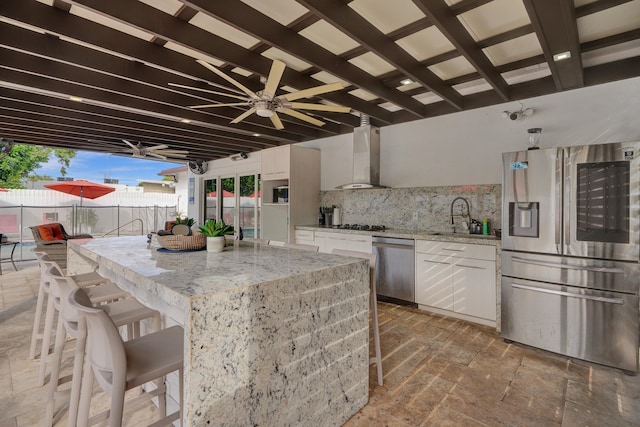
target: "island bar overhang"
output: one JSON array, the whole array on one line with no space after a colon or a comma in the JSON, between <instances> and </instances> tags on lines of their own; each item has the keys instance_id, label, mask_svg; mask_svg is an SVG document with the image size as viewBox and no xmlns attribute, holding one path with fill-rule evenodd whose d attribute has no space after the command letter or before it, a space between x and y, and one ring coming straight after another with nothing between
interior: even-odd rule
<instances>
[{"instance_id":1,"label":"island bar overhang","mask_svg":"<svg viewBox=\"0 0 640 427\"><path fill-rule=\"evenodd\" d=\"M224 425L341 425L367 403L369 374L368 327L369 271L365 260L238 242L220 254L203 252L179 253L162 253L148 246L143 236L75 241L69 248L69 272L73 274L95 269L127 290L144 303L160 310L167 324L180 323L185 329L185 357L183 423L190 426Z\"/></svg>"}]
</instances>

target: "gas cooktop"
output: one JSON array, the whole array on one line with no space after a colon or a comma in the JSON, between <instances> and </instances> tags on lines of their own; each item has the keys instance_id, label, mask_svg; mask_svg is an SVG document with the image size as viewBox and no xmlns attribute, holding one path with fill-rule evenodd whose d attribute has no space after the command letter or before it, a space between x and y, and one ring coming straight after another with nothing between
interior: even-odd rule
<instances>
[{"instance_id":1,"label":"gas cooktop","mask_svg":"<svg viewBox=\"0 0 640 427\"><path fill-rule=\"evenodd\" d=\"M336 226L336 228L353 230L368 231L385 231L386 227L383 225L377 225L357 224L344 224Z\"/></svg>"}]
</instances>

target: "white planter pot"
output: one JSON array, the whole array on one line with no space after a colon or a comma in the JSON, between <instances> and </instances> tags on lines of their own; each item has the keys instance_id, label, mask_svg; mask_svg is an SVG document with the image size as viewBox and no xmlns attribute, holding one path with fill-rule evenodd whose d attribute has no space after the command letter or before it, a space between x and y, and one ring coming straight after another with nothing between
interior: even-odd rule
<instances>
[{"instance_id":1,"label":"white planter pot","mask_svg":"<svg viewBox=\"0 0 640 427\"><path fill-rule=\"evenodd\" d=\"M225 237L223 236L218 236L216 237L207 237L207 251L210 252L216 253L217 252L221 252L224 250L225 242Z\"/></svg>"}]
</instances>

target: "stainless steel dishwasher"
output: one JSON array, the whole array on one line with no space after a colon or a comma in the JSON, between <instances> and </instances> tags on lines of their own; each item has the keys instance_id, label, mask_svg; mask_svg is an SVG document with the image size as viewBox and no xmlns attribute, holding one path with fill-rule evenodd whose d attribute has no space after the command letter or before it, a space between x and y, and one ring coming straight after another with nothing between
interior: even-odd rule
<instances>
[{"instance_id":1,"label":"stainless steel dishwasher","mask_svg":"<svg viewBox=\"0 0 640 427\"><path fill-rule=\"evenodd\" d=\"M373 236L373 253L377 254L378 262L376 269L376 278L377 294L380 300L405 305L418 306L415 302L415 241L411 239L393 238Z\"/></svg>"}]
</instances>

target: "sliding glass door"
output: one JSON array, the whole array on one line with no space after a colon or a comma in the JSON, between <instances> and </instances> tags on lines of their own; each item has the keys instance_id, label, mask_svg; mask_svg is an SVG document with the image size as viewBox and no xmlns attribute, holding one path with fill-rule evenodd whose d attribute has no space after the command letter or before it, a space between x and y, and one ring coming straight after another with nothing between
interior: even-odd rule
<instances>
[{"instance_id":1,"label":"sliding glass door","mask_svg":"<svg viewBox=\"0 0 640 427\"><path fill-rule=\"evenodd\" d=\"M204 211L205 219L223 219L226 224L233 224L236 231L241 228L245 237L259 237L261 199L260 174L239 174L230 176L221 176L204 181L205 192L204 197Z\"/></svg>"}]
</instances>

